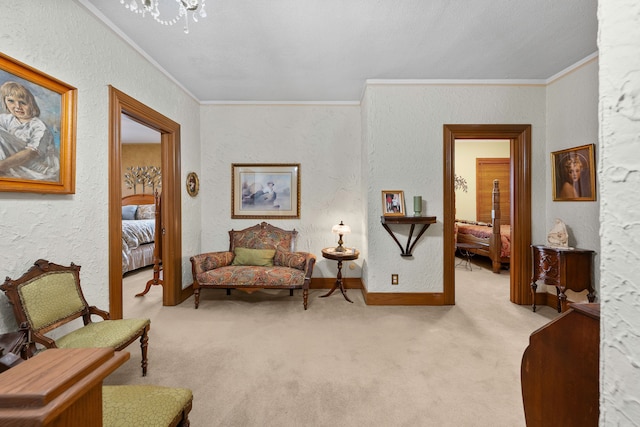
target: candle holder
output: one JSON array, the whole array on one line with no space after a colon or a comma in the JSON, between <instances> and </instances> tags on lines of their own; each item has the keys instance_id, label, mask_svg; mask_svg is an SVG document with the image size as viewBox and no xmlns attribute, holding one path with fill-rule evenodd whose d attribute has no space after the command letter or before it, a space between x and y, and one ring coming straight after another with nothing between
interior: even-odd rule
<instances>
[{"instance_id":1,"label":"candle holder","mask_svg":"<svg viewBox=\"0 0 640 427\"><path fill-rule=\"evenodd\" d=\"M414 199L414 217L418 217L422 216L422 197L420 196L414 196L413 201Z\"/></svg>"}]
</instances>

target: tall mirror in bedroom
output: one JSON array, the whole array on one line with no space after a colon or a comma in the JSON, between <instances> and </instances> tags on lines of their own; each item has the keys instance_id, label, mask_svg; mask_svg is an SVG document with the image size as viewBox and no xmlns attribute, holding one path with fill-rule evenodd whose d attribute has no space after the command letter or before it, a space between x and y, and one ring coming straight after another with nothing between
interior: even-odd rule
<instances>
[{"instance_id":1,"label":"tall mirror in bedroom","mask_svg":"<svg viewBox=\"0 0 640 427\"><path fill-rule=\"evenodd\" d=\"M147 283L162 284L158 276L160 272L161 256L160 246L159 207L162 184L161 133L137 122L125 114L121 116L121 165L122 175L121 179L122 203L122 263L123 285L123 313L127 315L127 308L136 295L142 295L143 288L148 293ZM162 292L159 290L157 297L162 301Z\"/></svg>"},{"instance_id":2,"label":"tall mirror in bedroom","mask_svg":"<svg viewBox=\"0 0 640 427\"><path fill-rule=\"evenodd\" d=\"M455 140L455 222L456 268L456 274L461 268L470 271L474 269L485 269L494 273L509 276L510 272L511 232L510 144L509 140L464 140Z\"/></svg>"}]
</instances>

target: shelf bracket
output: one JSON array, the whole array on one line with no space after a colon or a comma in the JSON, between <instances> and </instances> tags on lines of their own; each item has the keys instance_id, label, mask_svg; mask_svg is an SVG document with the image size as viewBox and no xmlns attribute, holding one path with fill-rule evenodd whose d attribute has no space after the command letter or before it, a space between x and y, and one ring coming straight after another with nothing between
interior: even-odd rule
<instances>
[{"instance_id":1,"label":"shelf bracket","mask_svg":"<svg viewBox=\"0 0 640 427\"><path fill-rule=\"evenodd\" d=\"M381 224L397 244L400 249L402 257L408 257L412 256L412 251L416 244L431 224L436 223L436 217L418 217L396 216L381 216ZM396 236L388 226L393 224L410 224L411 226L406 245L406 248L402 245ZM423 225L422 226L412 243L413 233L417 224Z\"/></svg>"}]
</instances>

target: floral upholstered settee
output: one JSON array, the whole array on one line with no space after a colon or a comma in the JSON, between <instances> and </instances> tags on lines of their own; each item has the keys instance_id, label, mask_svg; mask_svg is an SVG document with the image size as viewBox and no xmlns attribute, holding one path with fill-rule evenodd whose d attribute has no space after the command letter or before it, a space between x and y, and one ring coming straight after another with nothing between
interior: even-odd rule
<instances>
[{"instance_id":1,"label":"floral upholstered settee","mask_svg":"<svg viewBox=\"0 0 640 427\"><path fill-rule=\"evenodd\" d=\"M303 306L306 311L308 304L308 294L311 277L316 258L313 254L305 252L295 252L295 240L298 233L296 230L284 230L264 222L251 227L237 231L229 230L230 246L228 251L204 253L191 257L195 308L199 307L200 291L204 288L214 288L227 289L227 295L232 288L250 292L260 289L289 289L292 296L294 289L303 289Z\"/></svg>"}]
</instances>

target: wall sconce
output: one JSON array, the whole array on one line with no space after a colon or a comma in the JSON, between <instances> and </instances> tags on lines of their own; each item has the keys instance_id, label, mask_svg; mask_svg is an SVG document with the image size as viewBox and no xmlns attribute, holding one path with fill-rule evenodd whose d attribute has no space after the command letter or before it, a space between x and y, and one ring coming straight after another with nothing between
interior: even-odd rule
<instances>
[{"instance_id":1,"label":"wall sconce","mask_svg":"<svg viewBox=\"0 0 640 427\"><path fill-rule=\"evenodd\" d=\"M335 252L344 252L347 250L343 247L343 243L344 243L342 239L343 235L351 233L351 229L348 225L344 225L342 220L339 225L334 225L332 228L332 233L340 235L339 236L338 245L335 249Z\"/></svg>"}]
</instances>

